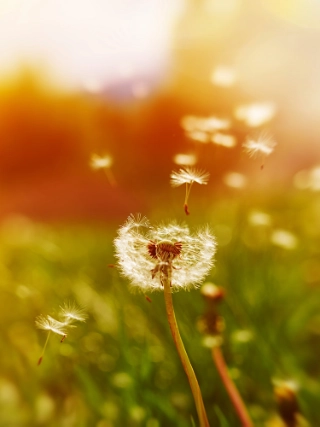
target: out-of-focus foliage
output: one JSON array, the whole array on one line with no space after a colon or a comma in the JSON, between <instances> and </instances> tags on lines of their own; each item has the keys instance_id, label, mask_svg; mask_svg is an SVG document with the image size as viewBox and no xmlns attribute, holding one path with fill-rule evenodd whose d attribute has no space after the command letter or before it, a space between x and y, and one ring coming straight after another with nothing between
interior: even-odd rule
<instances>
[{"instance_id":1,"label":"out-of-focus foliage","mask_svg":"<svg viewBox=\"0 0 320 427\"><path fill-rule=\"evenodd\" d=\"M114 262L113 243L117 228L116 223L103 227L46 225L34 223L25 217L17 216L8 219L2 224L0 254L1 345L0 404L2 425L37 426L189 426L197 420L188 384L170 336L161 292L152 294L150 303L141 295L129 294L127 281L121 278L116 268L107 267ZM272 379L291 379L298 383L298 400L302 412L312 425L316 425L318 414L317 400L320 392L318 355L320 346L319 335L320 326L318 313L320 274L317 260L319 256L319 199L306 192L297 191L285 196L246 195L240 203L228 197L211 204L204 215L194 209L191 225L208 222L217 236L219 247L215 266L208 279L226 288L226 297L220 308L226 324L223 349L230 371L246 403L256 425L262 425L275 416L276 408L272 387ZM213 425L238 426L238 420L218 377L208 349L203 346L203 338L196 327L204 308L204 302L198 290L190 292L178 292L174 296L177 317L184 341L200 383L209 417ZM62 344L58 336L51 337L41 365L36 365L47 334L35 328L35 318L40 314L55 314L63 303L71 299L84 306L89 317L86 322L73 329ZM166 217L166 211L153 214L155 221ZM295 237L295 246L286 245L288 235Z\"/></svg>"}]
</instances>

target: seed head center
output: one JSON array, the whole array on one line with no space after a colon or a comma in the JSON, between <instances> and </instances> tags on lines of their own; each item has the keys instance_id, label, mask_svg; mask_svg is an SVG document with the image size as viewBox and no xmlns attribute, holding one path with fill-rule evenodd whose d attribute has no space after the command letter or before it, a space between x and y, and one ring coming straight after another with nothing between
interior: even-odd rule
<instances>
[{"instance_id":1,"label":"seed head center","mask_svg":"<svg viewBox=\"0 0 320 427\"><path fill-rule=\"evenodd\" d=\"M181 242L177 242L173 243L172 242L167 240L164 240L157 243L150 241L148 245L148 251L150 256L163 262L169 262L181 254L182 247L182 243Z\"/></svg>"}]
</instances>

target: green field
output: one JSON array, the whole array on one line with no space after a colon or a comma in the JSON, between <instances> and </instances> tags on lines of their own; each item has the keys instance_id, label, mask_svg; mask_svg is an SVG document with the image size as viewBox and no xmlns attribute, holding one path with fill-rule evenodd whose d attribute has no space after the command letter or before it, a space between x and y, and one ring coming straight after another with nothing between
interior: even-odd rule
<instances>
[{"instance_id":1,"label":"green field","mask_svg":"<svg viewBox=\"0 0 320 427\"><path fill-rule=\"evenodd\" d=\"M115 264L113 240L125 218L119 218L119 223L92 224L39 224L17 215L3 222L0 233L0 318L1 322L0 345L0 427L41 426L51 427L172 426L185 427L199 424L188 382L174 347L166 317L163 295L159 292L148 295L153 302L148 302L143 294L131 294L127 280L108 264ZM225 320L222 350L233 378L256 426L276 426L277 407L273 391L273 380L291 380L298 384L297 396L301 412L312 427L319 423L320 283L320 198L317 193L294 191L274 195L248 194L244 197L222 196L210 205L203 216L194 198L191 202L192 215L186 219L192 229L208 223L217 238L218 244L215 266L206 280L225 288L226 296L218 307ZM205 308L205 302L199 290L173 294L177 318L185 345L199 381L211 426L241 426L213 364L210 349L203 345L203 338L197 326ZM41 366L36 365L46 338L46 332L35 328L35 318L41 314L54 316L65 301L74 301L85 308L88 317L85 323L79 323L61 344L59 335L51 335ZM152 222L167 220L168 213L159 209L147 215Z\"/></svg>"}]
</instances>

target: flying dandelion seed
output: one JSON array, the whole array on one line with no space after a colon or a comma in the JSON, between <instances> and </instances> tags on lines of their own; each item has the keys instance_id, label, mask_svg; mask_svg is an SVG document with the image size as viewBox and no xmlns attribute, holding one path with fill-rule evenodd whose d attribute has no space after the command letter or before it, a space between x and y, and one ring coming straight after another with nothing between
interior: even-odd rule
<instances>
[{"instance_id":1,"label":"flying dandelion seed","mask_svg":"<svg viewBox=\"0 0 320 427\"><path fill-rule=\"evenodd\" d=\"M171 184L173 187L177 187L181 185L186 184L186 191L184 204L184 208L186 215L189 215L190 213L188 209L188 201L191 189L193 183L197 183L201 185L207 185L209 178L209 173L205 171L201 170L193 169L195 168L185 167L187 168L182 168L177 172L173 171L170 176L171 180Z\"/></svg>"},{"instance_id":2,"label":"flying dandelion seed","mask_svg":"<svg viewBox=\"0 0 320 427\"><path fill-rule=\"evenodd\" d=\"M274 150L274 148L277 144L273 137L269 135L265 132L263 132L255 138L249 135L246 140L243 144L243 147L250 157L259 156L259 155L264 158L270 155ZM261 169L265 166L262 162Z\"/></svg>"},{"instance_id":3,"label":"flying dandelion seed","mask_svg":"<svg viewBox=\"0 0 320 427\"><path fill-rule=\"evenodd\" d=\"M172 268L170 273L172 290L189 289L198 285L208 273L213 264L213 259L216 249L216 241L207 227L192 235L187 226L174 223L152 227L146 218L130 216L125 224L119 229L118 236L115 240L116 255L121 272L130 279L132 286L144 293L164 289L162 284L168 265Z\"/></svg>"},{"instance_id":4,"label":"flying dandelion seed","mask_svg":"<svg viewBox=\"0 0 320 427\"><path fill-rule=\"evenodd\" d=\"M54 333L62 336L61 343L63 342L67 336L67 331L69 328L73 328L77 327L72 322L78 321L83 322L87 317L84 312L82 308L78 307L73 303L65 303L60 312L61 320L57 320L49 315L40 315L36 318L35 323L37 328L48 331L47 339L46 340L40 357L38 361L38 365L40 365L42 361L51 333Z\"/></svg>"},{"instance_id":5,"label":"flying dandelion seed","mask_svg":"<svg viewBox=\"0 0 320 427\"><path fill-rule=\"evenodd\" d=\"M38 360L38 365L40 365L43 359L44 354L51 334L51 332L56 334L61 335L63 340L67 336L66 329L66 325L63 323L55 319L48 315L46 316L41 315L36 318L35 324L36 323L37 328L42 329L48 331L47 339L46 340L40 357Z\"/></svg>"},{"instance_id":6,"label":"flying dandelion seed","mask_svg":"<svg viewBox=\"0 0 320 427\"><path fill-rule=\"evenodd\" d=\"M91 156L90 163L90 167L94 170L103 170L105 173L109 181L110 185L114 186L116 185L116 181L113 174L111 170L111 168L113 161L112 157L108 155L100 156L94 153Z\"/></svg>"},{"instance_id":7,"label":"flying dandelion seed","mask_svg":"<svg viewBox=\"0 0 320 427\"><path fill-rule=\"evenodd\" d=\"M74 321L85 322L86 318L87 320L87 316L85 313L84 309L77 306L76 305L75 303L71 302L67 302L61 307L60 308L60 314L63 319L64 319L64 323L68 325L70 323Z\"/></svg>"}]
</instances>

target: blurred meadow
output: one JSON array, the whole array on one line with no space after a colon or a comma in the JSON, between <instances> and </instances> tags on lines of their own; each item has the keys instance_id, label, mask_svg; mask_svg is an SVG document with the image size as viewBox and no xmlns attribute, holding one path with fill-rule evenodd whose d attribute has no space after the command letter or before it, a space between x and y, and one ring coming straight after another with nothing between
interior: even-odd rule
<instances>
[{"instance_id":1,"label":"blurred meadow","mask_svg":"<svg viewBox=\"0 0 320 427\"><path fill-rule=\"evenodd\" d=\"M207 224L217 239L215 262L205 282L220 286L226 294L216 306L222 326L217 337L205 335L202 321L208 304L199 289L172 294L181 334L199 382L211 426L232 427L241 425L213 362L210 342L219 342L229 370L255 426L274 427L320 426L319 406L320 402L320 259L320 7L315 1L231 0L74 1L1 0L0 7L0 427L45 427L196 426L198 419L186 376L174 347L167 320L162 292L132 294L129 282L117 269L113 243L119 228L131 213L146 215L153 224L172 221L187 223L192 231ZM83 307L88 318L74 327L65 339L52 333L41 364L37 364L48 334L35 326L38 315L54 317L68 301ZM189 166L210 172L209 184L192 186L187 217L183 209L185 189L170 186L170 173Z\"/></svg>"}]
</instances>

